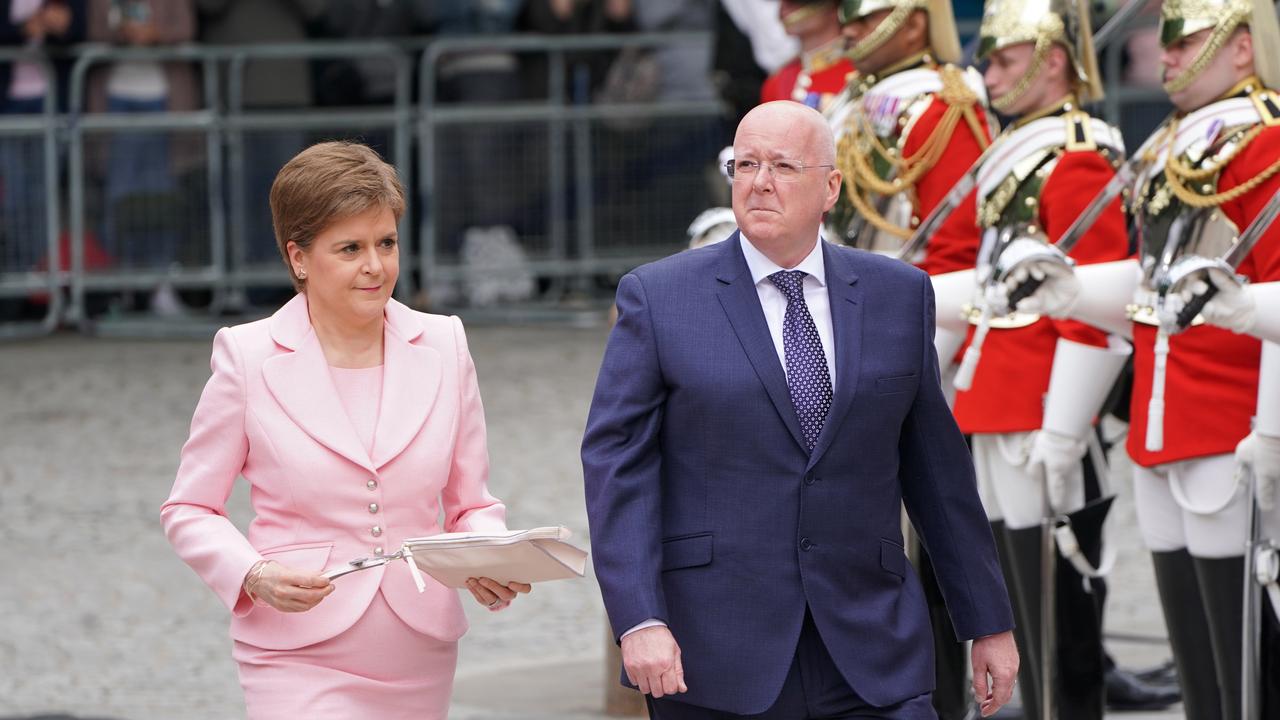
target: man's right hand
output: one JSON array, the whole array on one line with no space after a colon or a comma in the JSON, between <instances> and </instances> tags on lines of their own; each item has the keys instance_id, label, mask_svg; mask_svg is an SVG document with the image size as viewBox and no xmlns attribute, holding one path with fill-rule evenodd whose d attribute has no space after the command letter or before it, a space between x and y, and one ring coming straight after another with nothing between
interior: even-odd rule
<instances>
[{"instance_id":1,"label":"man's right hand","mask_svg":"<svg viewBox=\"0 0 1280 720\"><path fill-rule=\"evenodd\" d=\"M687 691L681 659L681 650L667 626L655 626L635 631L622 638L621 645L622 663L628 678L641 692L657 698Z\"/></svg>"}]
</instances>

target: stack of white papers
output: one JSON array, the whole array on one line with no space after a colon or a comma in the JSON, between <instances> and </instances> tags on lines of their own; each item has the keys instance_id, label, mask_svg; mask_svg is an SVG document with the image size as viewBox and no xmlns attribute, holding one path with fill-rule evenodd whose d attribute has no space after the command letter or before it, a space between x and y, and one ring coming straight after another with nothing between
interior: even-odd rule
<instances>
[{"instance_id":1,"label":"stack of white papers","mask_svg":"<svg viewBox=\"0 0 1280 720\"><path fill-rule=\"evenodd\" d=\"M448 533L405 540L404 547L411 551L413 560L420 569L447 587L462 588L468 578L488 577L502 584L513 582L531 583L584 576L587 553L565 541L571 536L569 529L560 526L493 532Z\"/></svg>"},{"instance_id":2,"label":"stack of white papers","mask_svg":"<svg viewBox=\"0 0 1280 720\"><path fill-rule=\"evenodd\" d=\"M464 588L468 578L486 577L503 584L514 582L531 583L585 576L587 552L566 542L571 535L569 529L559 526L522 530L482 532L447 533L405 540L399 552L376 558L359 558L342 567L327 571L325 575L333 579L349 573L382 565L395 560L404 559L412 562L416 582L421 590L422 586L417 570L427 573L447 587Z\"/></svg>"}]
</instances>

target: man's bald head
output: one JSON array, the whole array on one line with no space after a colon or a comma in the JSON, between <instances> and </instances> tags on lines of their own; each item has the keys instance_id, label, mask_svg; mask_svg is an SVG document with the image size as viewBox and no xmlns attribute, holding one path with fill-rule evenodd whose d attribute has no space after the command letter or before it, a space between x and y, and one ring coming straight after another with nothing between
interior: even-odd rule
<instances>
[{"instance_id":1,"label":"man's bald head","mask_svg":"<svg viewBox=\"0 0 1280 720\"><path fill-rule=\"evenodd\" d=\"M739 124L733 146L735 167L740 167L733 181L733 210L740 229L749 242L782 268L792 268L814 248L823 215L835 204L840 190L841 174L835 168L835 142L824 117L813 109L793 101L779 101L761 105L750 111Z\"/></svg>"},{"instance_id":2,"label":"man's bald head","mask_svg":"<svg viewBox=\"0 0 1280 720\"><path fill-rule=\"evenodd\" d=\"M834 137L826 120L819 112L803 104L787 100L763 103L749 111L739 124L735 139L735 146L739 145L737 139L745 133L768 133L792 139L796 145L806 147L808 152L803 159L810 164L835 165L835 144Z\"/></svg>"}]
</instances>

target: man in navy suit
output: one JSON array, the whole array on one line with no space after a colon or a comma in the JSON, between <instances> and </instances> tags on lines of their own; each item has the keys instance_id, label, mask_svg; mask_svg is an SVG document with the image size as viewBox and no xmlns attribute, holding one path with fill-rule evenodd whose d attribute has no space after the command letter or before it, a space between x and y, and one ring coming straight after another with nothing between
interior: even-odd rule
<instances>
[{"instance_id":1,"label":"man in navy suit","mask_svg":"<svg viewBox=\"0 0 1280 720\"><path fill-rule=\"evenodd\" d=\"M903 550L899 508L904 503L930 554L959 636L973 639L974 691L988 716L1009 699L1018 663L1010 607L968 453L939 387L931 284L924 273L899 261L818 241L821 218L835 204L841 183L832 136L820 114L800 104L783 101L761 105L743 118L734 141L733 207L740 230L727 240L641 267L622 278L617 295L619 316L603 359L582 448L594 564L628 681L645 693L654 718L935 718L930 702L934 673L927 603Z\"/></svg>"}]
</instances>

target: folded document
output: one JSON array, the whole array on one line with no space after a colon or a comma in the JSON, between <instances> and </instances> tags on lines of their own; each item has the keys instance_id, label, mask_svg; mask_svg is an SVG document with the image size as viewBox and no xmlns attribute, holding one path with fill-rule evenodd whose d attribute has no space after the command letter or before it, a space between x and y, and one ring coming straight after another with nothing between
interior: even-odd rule
<instances>
[{"instance_id":1,"label":"folded document","mask_svg":"<svg viewBox=\"0 0 1280 720\"><path fill-rule=\"evenodd\" d=\"M375 558L361 558L351 561L347 566L326 571L325 575L332 579L351 572L381 565L400 559L407 561L420 591L424 586L419 571L427 573L447 587L463 588L468 578L487 577L504 584L515 581L529 583L584 576L587 553L565 541L572 535L567 528L556 526L512 531L447 533L426 537L406 539L397 553Z\"/></svg>"}]
</instances>

